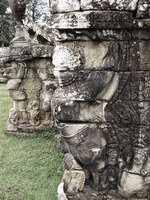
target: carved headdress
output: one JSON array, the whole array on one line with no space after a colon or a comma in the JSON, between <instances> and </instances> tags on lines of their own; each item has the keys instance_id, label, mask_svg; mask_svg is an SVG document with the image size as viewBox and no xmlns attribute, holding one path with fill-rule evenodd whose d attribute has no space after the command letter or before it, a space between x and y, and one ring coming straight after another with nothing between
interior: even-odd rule
<instances>
[{"instance_id":1,"label":"carved headdress","mask_svg":"<svg viewBox=\"0 0 150 200\"><path fill-rule=\"evenodd\" d=\"M70 68L68 69L73 70L81 67L82 63L82 60L81 53L75 46L71 46L57 45L55 48L53 56L53 63L58 70L58 67L61 71L61 69L65 69Z\"/></svg>"}]
</instances>

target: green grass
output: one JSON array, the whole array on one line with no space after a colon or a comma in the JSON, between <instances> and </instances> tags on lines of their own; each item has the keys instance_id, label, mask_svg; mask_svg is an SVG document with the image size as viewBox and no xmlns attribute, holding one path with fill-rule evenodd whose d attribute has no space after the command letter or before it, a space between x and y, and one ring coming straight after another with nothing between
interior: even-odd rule
<instances>
[{"instance_id":1,"label":"green grass","mask_svg":"<svg viewBox=\"0 0 150 200\"><path fill-rule=\"evenodd\" d=\"M62 158L63 156L58 147L55 135L55 131L52 130L48 133L39 135L36 137L28 138L30 137L22 137L9 136L5 134L5 127L8 116L9 110L11 107L11 100L8 96L8 93L4 85L0 85L0 200L57 200L57 187L60 181L62 174Z\"/></svg>"}]
</instances>

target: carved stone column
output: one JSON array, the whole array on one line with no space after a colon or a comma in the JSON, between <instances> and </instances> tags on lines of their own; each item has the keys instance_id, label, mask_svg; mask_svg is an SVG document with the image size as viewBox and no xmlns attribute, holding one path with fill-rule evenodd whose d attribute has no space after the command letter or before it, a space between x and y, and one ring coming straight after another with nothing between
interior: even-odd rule
<instances>
[{"instance_id":1,"label":"carved stone column","mask_svg":"<svg viewBox=\"0 0 150 200\"><path fill-rule=\"evenodd\" d=\"M51 105L51 101L53 93L56 88L56 84L54 78L53 72L52 57L53 45L50 44L49 41L44 38L38 33L34 32L30 27L30 32L32 32L32 35L28 33L27 29L23 23L25 17L25 13L28 0L9 0L10 6L17 25L15 38L12 40L9 48L2 48L0 51L0 70L3 78L6 78L7 82L7 87L9 91L9 94L13 101L13 106L9 114L6 131L13 134L35 133L38 131L49 130L53 125L53 121Z\"/></svg>"},{"instance_id":2,"label":"carved stone column","mask_svg":"<svg viewBox=\"0 0 150 200\"><path fill-rule=\"evenodd\" d=\"M52 103L57 126L61 133L64 144L65 157L64 160L64 174L61 182L58 188L58 200L89 200L112 199L148 199L150 187L150 125L149 121L150 107L149 103L150 99L149 91L150 71L150 4L148 0L124 0L120 1L98 0L51 0L52 14L52 27L55 31L56 46L53 53L54 75L58 78L59 86L55 91Z\"/></svg>"},{"instance_id":3,"label":"carved stone column","mask_svg":"<svg viewBox=\"0 0 150 200\"><path fill-rule=\"evenodd\" d=\"M32 45L33 46L23 47L19 47L3 48L3 49L0 61L1 61L3 69L3 77L7 77L7 89L9 90L9 94L13 101L13 106L9 114L9 118L7 123L7 127L6 131L10 133L19 134L27 133L46 130L53 126L53 122L51 108L51 101L52 95L56 87L56 85L52 71L53 67L51 61L52 50L53 48L52 46L44 45Z\"/></svg>"}]
</instances>

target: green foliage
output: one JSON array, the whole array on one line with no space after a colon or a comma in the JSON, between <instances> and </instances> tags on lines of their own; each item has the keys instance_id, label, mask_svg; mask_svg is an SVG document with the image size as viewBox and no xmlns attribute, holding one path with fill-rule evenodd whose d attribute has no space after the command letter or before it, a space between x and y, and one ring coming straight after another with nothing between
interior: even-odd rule
<instances>
[{"instance_id":1,"label":"green foliage","mask_svg":"<svg viewBox=\"0 0 150 200\"><path fill-rule=\"evenodd\" d=\"M7 9L9 5L8 6L8 1L6 0L0 0L0 47L3 46L9 46L9 42L11 41L14 36L14 22L12 18L11 14L6 14L6 9Z\"/></svg>"},{"instance_id":2,"label":"green foliage","mask_svg":"<svg viewBox=\"0 0 150 200\"><path fill-rule=\"evenodd\" d=\"M14 22L11 16L12 15L6 14L0 17L0 46L9 46L10 41L11 41L14 36L15 29L14 26Z\"/></svg>"},{"instance_id":3,"label":"green foliage","mask_svg":"<svg viewBox=\"0 0 150 200\"><path fill-rule=\"evenodd\" d=\"M8 1L6 0L0 0L0 15L4 15L6 10L8 6Z\"/></svg>"},{"instance_id":4,"label":"green foliage","mask_svg":"<svg viewBox=\"0 0 150 200\"><path fill-rule=\"evenodd\" d=\"M54 131L52 130L45 135L40 135L37 137L24 138L20 137L8 136L4 134L5 125L8 117L8 111L11 107L11 101L8 97L8 93L5 88L5 86L0 85L0 200L57 200L57 187L62 175L62 155L58 148L57 142L54 136Z\"/></svg>"}]
</instances>

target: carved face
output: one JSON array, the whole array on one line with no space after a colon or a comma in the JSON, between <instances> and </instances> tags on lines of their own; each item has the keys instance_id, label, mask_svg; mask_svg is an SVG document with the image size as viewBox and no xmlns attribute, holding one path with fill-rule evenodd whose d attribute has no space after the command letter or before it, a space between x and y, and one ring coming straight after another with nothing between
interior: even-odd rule
<instances>
[{"instance_id":1,"label":"carved face","mask_svg":"<svg viewBox=\"0 0 150 200\"><path fill-rule=\"evenodd\" d=\"M61 132L64 137L64 139L69 145L70 150L73 156L83 164L89 165L90 164L96 164L96 162L104 156L104 150L106 146L106 140L104 135L103 134L102 129L98 129L96 125L92 124L88 125L84 124L65 124L65 126L60 127Z\"/></svg>"},{"instance_id":2,"label":"carved face","mask_svg":"<svg viewBox=\"0 0 150 200\"><path fill-rule=\"evenodd\" d=\"M77 76L77 72L75 70L71 70L68 68L60 68L62 69L58 68L55 68L54 70L54 74L55 76L58 80L60 86L64 86L69 85L73 82L74 82L74 81Z\"/></svg>"},{"instance_id":3,"label":"carved face","mask_svg":"<svg viewBox=\"0 0 150 200\"><path fill-rule=\"evenodd\" d=\"M55 66L54 70L54 74L58 79L60 86L63 86L68 85L73 82L75 78L77 74L76 70L77 71L81 66L82 64L82 61L80 53L75 50L68 47L60 46L59 45L55 48L53 56L53 63Z\"/></svg>"}]
</instances>

